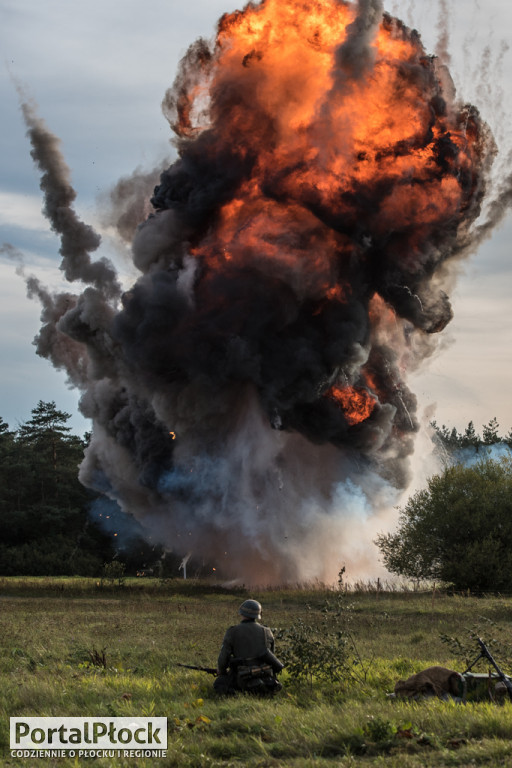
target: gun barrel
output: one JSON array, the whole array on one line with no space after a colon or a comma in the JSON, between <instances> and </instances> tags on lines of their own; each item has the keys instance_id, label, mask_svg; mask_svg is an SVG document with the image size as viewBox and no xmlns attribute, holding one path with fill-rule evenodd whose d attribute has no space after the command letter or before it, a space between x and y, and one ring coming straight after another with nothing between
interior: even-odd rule
<instances>
[{"instance_id":1,"label":"gun barrel","mask_svg":"<svg viewBox=\"0 0 512 768\"><path fill-rule=\"evenodd\" d=\"M512 682L509 676L504 673L494 659L484 642L481 638L477 638L479 644L481 649L482 654L489 662L494 668L498 674L501 680L506 687L509 695L510 700L512 701Z\"/></svg>"},{"instance_id":2,"label":"gun barrel","mask_svg":"<svg viewBox=\"0 0 512 768\"><path fill-rule=\"evenodd\" d=\"M177 667L178 666L189 669L205 672L212 675L217 676L217 669L203 666L189 665L187 664L177 663Z\"/></svg>"},{"instance_id":3,"label":"gun barrel","mask_svg":"<svg viewBox=\"0 0 512 768\"><path fill-rule=\"evenodd\" d=\"M478 637L478 642L481 648L482 654L494 667L499 674L505 677L504 673L502 671L497 664L489 650L482 639Z\"/></svg>"}]
</instances>

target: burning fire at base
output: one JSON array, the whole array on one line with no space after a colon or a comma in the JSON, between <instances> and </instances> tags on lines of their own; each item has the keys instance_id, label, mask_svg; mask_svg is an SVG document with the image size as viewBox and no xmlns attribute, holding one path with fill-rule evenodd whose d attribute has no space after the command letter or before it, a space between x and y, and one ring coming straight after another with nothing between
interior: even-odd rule
<instances>
[{"instance_id":1,"label":"burning fire at base","mask_svg":"<svg viewBox=\"0 0 512 768\"><path fill-rule=\"evenodd\" d=\"M43 302L43 324L37 351L67 371L71 382L82 390L81 411L94 422L92 439L81 469L81 479L142 521L170 549L211 559L228 551L222 566L223 574L260 584L326 576L353 545L345 522L351 503L374 510L407 482L416 424L416 397L407 389L406 376L435 348L434 336L451 320L451 306L443 287L451 264L470 248L495 146L475 107L458 103L447 67L424 51L419 35L382 10L379 0L267 0L221 17L214 43L199 40L191 46L164 101L164 112L177 136L178 159L164 172L151 200L155 213L139 225L133 241L133 260L142 275L123 296L111 264L89 258L100 242L93 230L78 221L71 207L74 198L55 141L29 107L23 107L37 161L45 177L46 213L62 238L62 268L68 280L86 283L83 293L52 296L31 277L28 290ZM120 196L119 231L126 231L126 214ZM59 211L52 209L58 191Z\"/></svg>"}]
</instances>

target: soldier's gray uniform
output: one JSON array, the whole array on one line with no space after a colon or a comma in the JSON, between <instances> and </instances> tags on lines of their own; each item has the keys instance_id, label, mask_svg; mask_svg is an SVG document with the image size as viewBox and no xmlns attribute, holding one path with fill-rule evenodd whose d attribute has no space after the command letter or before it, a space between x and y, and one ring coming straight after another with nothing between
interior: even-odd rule
<instances>
[{"instance_id":1,"label":"soldier's gray uniform","mask_svg":"<svg viewBox=\"0 0 512 768\"><path fill-rule=\"evenodd\" d=\"M220 674L226 674L229 663L231 658L244 659L257 659L263 655L268 648L274 654L274 638L271 630L267 627L257 623L253 620L245 620L237 625L230 627L225 634L217 664Z\"/></svg>"}]
</instances>

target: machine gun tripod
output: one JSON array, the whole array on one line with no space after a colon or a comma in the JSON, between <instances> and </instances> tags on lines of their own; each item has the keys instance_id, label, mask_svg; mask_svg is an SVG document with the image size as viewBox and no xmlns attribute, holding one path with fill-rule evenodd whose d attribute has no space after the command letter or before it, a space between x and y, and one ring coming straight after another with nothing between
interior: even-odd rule
<instances>
[{"instance_id":1,"label":"machine gun tripod","mask_svg":"<svg viewBox=\"0 0 512 768\"><path fill-rule=\"evenodd\" d=\"M492 655L482 639L477 637L477 641L480 647L480 652L478 656L467 668L463 674L463 677L468 674L477 663L482 659L487 660L495 670L499 679L503 684L507 691L509 699L512 701L512 679L504 673L494 659Z\"/></svg>"}]
</instances>

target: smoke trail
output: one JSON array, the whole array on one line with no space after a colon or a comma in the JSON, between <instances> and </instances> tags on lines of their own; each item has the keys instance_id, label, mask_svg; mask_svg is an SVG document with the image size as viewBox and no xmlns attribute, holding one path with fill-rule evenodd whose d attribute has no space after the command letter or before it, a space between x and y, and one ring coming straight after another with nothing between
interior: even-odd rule
<instances>
[{"instance_id":1,"label":"smoke trail","mask_svg":"<svg viewBox=\"0 0 512 768\"><path fill-rule=\"evenodd\" d=\"M99 247L101 240L93 228L79 220L72 207L76 194L69 181L69 170L63 159L58 146L59 141L46 127L43 121L35 115L33 106L26 102L22 102L22 111L31 145L31 155L41 173L40 187L44 195L44 205L43 212L55 233L60 235L61 241L62 270L69 281L79 280L92 285L99 289L109 298L118 295L120 290L114 270L105 258L92 262L89 255Z\"/></svg>"},{"instance_id":2,"label":"smoke trail","mask_svg":"<svg viewBox=\"0 0 512 768\"><path fill-rule=\"evenodd\" d=\"M188 551L215 561L223 574L262 584L333 575L355 546L354 508L364 517L386 507L409 479L409 459L418 427L415 398L405 379L430 353L452 314L445 288L450 265L467 252L492 221L476 226L493 152L492 138L474 107L458 104L448 72L424 51L419 35L383 11L379 0L360 0L357 5L336 0L268 0L220 18L215 43L195 42L184 57L175 82L164 98L164 112L177 136L178 160L162 173L151 200L155 212L136 229L132 247L134 264L142 275L122 297L112 266L89 255L99 244L96 234L76 219L71 207L74 197L55 142L29 108L24 108L35 159L42 171L46 214L61 237L62 268L68 279L86 283L82 294L52 297L33 280L28 287L43 303L43 324L37 350L67 370L71 381L82 390L81 411L94 422L92 439L79 474L83 482L112 499L146 525L168 548L185 557ZM128 181L118 192L122 209L140 212L140 194L130 198ZM133 227L129 214L116 220L125 238Z\"/></svg>"},{"instance_id":3,"label":"smoke trail","mask_svg":"<svg viewBox=\"0 0 512 768\"><path fill-rule=\"evenodd\" d=\"M348 71L353 78L360 78L369 69L373 66L375 59L375 53L374 40L382 19L383 7L381 0L357 0L357 14L354 20L346 27L346 38L336 53L336 62L339 67Z\"/></svg>"},{"instance_id":4,"label":"smoke trail","mask_svg":"<svg viewBox=\"0 0 512 768\"><path fill-rule=\"evenodd\" d=\"M439 0L439 16L437 25L438 37L436 48L436 53L446 65L450 65L451 61L451 56L449 51L450 45L450 38L449 33L450 19L449 6L447 0Z\"/></svg>"}]
</instances>

